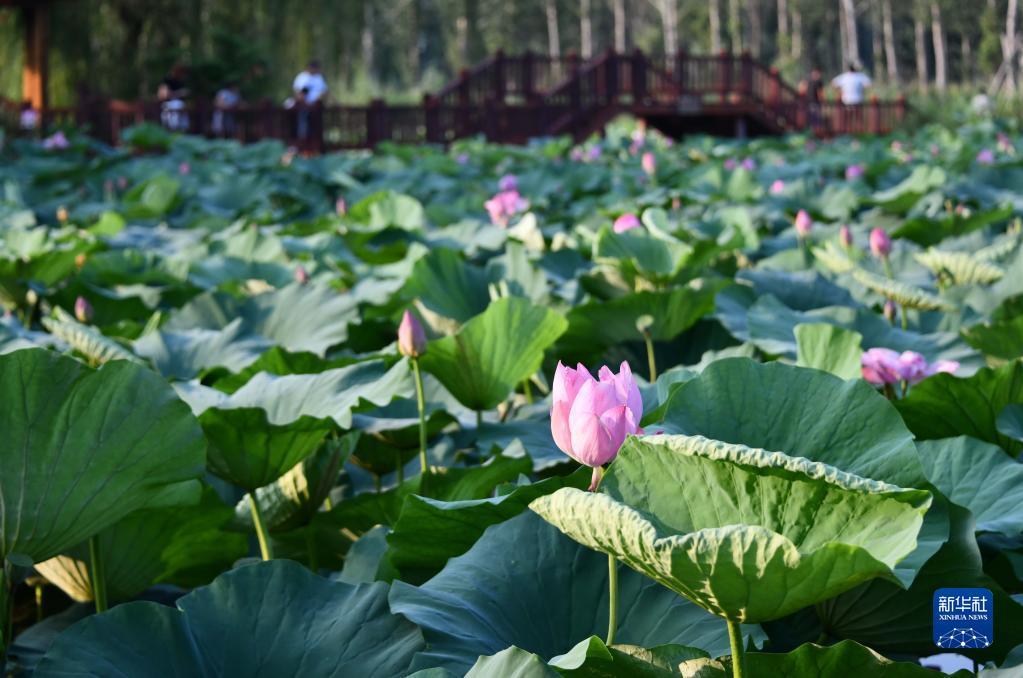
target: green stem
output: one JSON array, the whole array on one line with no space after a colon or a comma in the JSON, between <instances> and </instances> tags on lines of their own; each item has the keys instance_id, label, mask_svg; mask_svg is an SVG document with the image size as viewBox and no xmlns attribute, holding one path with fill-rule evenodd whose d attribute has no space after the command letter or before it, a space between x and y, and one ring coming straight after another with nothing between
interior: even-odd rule
<instances>
[{"instance_id":1,"label":"green stem","mask_svg":"<svg viewBox=\"0 0 1023 678\"><path fill-rule=\"evenodd\" d=\"M374 482L375 492L379 494L382 490L381 478L379 474L374 474Z\"/></svg>"},{"instance_id":2,"label":"green stem","mask_svg":"<svg viewBox=\"0 0 1023 678\"><path fill-rule=\"evenodd\" d=\"M609 648L614 642L617 624L618 590L617 561L615 556L608 554L609 581L609 609L608 628L606 640L606 644Z\"/></svg>"},{"instance_id":3,"label":"green stem","mask_svg":"<svg viewBox=\"0 0 1023 678\"><path fill-rule=\"evenodd\" d=\"M265 525L261 510L256 499L255 492L249 492L249 497L251 513L259 544L262 558L265 562L274 558L269 533Z\"/></svg>"},{"instance_id":4,"label":"green stem","mask_svg":"<svg viewBox=\"0 0 1023 678\"><path fill-rule=\"evenodd\" d=\"M476 420L477 430L481 429L483 420L482 419L482 411L477 409L476 414Z\"/></svg>"},{"instance_id":5,"label":"green stem","mask_svg":"<svg viewBox=\"0 0 1023 678\"><path fill-rule=\"evenodd\" d=\"M425 400L421 373L417 358L411 358L412 363L416 390L419 419L420 455L421 473L425 475L429 472L429 468L427 456L427 433L425 413Z\"/></svg>"},{"instance_id":6,"label":"green stem","mask_svg":"<svg viewBox=\"0 0 1023 678\"><path fill-rule=\"evenodd\" d=\"M892 269L891 267L889 258L886 256L882 257L882 262L885 274L888 279L893 279Z\"/></svg>"},{"instance_id":7,"label":"green stem","mask_svg":"<svg viewBox=\"0 0 1023 678\"><path fill-rule=\"evenodd\" d=\"M105 576L104 569L99 546L99 538L97 534L89 538L90 566L90 570L92 589L96 613L102 613L108 609Z\"/></svg>"},{"instance_id":8,"label":"green stem","mask_svg":"<svg viewBox=\"0 0 1023 678\"><path fill-rule=\"evenodd\" d=\"M9 635L11 631L11 598L9 565L4 561L0 561L0 676L6 675L5 669L6 665L6 650L9 644Z\"/></svg>"},{"instance_id":9,"label":"green stem","mask_svg":"<svg viewBox=\"0 0 1023 678\"><path fill-rule=\"evenodd\" d=\"M643 332L643 335L646 346L649 374L649 378L651 385L657 380L657 372L656 365L653 342L649 332Z\"/></svg>"},{"instance_id":10,"label":"green stem","mask_svg":"<svg viewBox=\"0 0 1023 678\"><path fill-rule=\"evenodd\" d=\"M533 403L533 399L532 390L529 381L529 377L523 381L523 388L524 394L527 404L532 405Z\"/></svg>"},{"instance_id":11,"label":"green stem","mask_svg":"<svg viewBox=\"0 0 1023 678\"><path fill-rule=\"evenodd\" d=\"M908 325L907 310L905 305L900 305L901 326L904 331L908 329Z\"/></svg>"},{"instance_id":12,"label":"green stem","mask_svg":"<svg viewBox=\"0 0 1023 678\"><path fill-rule=\"evenodd\" d=\"M403 484L404 480L404 465L400 449L396 454L396 482L399 487Z\"/></svg>"},{"instance_id":13,"label":"green stem","mask_svg":"<svg viewBox=\"0 0 1023 678\"><path fill-rule=\"evenodd\" d=\"M732 659L733 673L733 678L742 678L746 675L745 656L741 628L739 623L731 620L726 620L729 636Z\"/></svg>"}]
</instances>

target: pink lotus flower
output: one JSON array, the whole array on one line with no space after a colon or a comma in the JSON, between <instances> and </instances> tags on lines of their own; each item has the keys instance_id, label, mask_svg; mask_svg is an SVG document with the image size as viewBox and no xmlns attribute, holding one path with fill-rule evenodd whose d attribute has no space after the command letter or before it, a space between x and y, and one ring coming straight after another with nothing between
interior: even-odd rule
<instances>
[{"instance_id":1,"label":"pink lotus flower","mask_svg":"<svg viewBox=\"0 0 1023 678\"><path fill-rule=\"evenodd\" d=\"M465 153L461 153L456 156L456 162L460 165L467 165L469 162L469 155Z\"/></svg>"},{"instance_id":2,"label":"pink lotus flower","mask_svg":"<svg viewBox=\"0 0 1023 678\"><path fill-rule=\"evenodd\" d=\"M783 193L785 189L785 182L780 179L776 179L771 185L769 189L770 194L774 195L778 195Z\"/></svg>"},{"instance_id":3,"label":"pink lotus flower","mask_svg":"<svg viewBox=\"0 0 1023 678\"><path fill-rule=\"evenodd\" d=\"M976 163L983 165L992 165L995 160L993 152L989 149L983 149L976 155Z\"/></svg>"},{"instance_id":4,"label":"pink lotus flower","mask_svg":"<svg viewBox=\"0 0 1023 678\"><path fill-rule=\"evenodd\" d=\"M294 280L300 284L304 285L308 283L310 279L310 277L306 269L300 264L294 271Z\"/></svg>"},{"instance_id":5,"label":"pink lotus flower","mask_svg":"<svg viewBox=\"0 0 1023 678\"><path fill-rule=\"evenodd\" d=\"M641 166L644 172L649 176L654 176L656 172L656 158L652 152L647 151L642 154L641 159Z\"/></svg>"},{"instance_id":6,"label":"pink lotus flower","mask_svg":"<svg viewBox=\"0 0 1023 678\"><path fill-rule=\"evenodd\" d=\"M57 131L57 132L43 140L42 145L45 150L62 150L68 148L70 144L63 131Z\"/></svg>"},{"instance_id":7,"label":"pink lotus flower","mask_svg":"<svg viewBox=\"0 0 1023 678\"><path fill-rule=\"evenodd\" d=\"M427 341L423 327L417 318L406 309L398 329L398 349L401 354L407 357L417 358L425 353L427 345Z\"/></svg>"},{"instance_id":8,"label":"pink lotus flower","mask_svg":"<svg viewBox=\"0 0 1023 678\"><path fill-rule=\"evenodd\" d=\"M601 146L592 146L587 150L586 155L587 160L592 162L598 160L602 156L602 151Z\"/></svg>"},{"instance_id":9,"label":"pink lotus flower","mask_svg":"<svg viewBox=\"0 0 1023 678\"><path fill-rule=\"evenodd\" d=\"M903 149L903 145L901 141L897 140L892 140L890 147L892 151L898 152Z\"/></svg>"},{"instance_id":10,"label":"pink lotus flower","mask_svg":"<svg viewBox=\"0 0 1023 678\"><path fill-rule=\"evenodd\" d=\"M847 167L845 171L845 176L846 180L854 180L863 176L865 172L864 166L860 164L854 164Z\"/></svg>"},{"instance_id":11,"label":"pink lotus flower","mask_svg":"<svg viewBox=\"0 0 1023 678\"><path fill-rule=\"evenodd\" d=\"M757 166L756 161L752 158L747 157L741 161L741 167L746 170L751 171L755 170Z\"/></svg>"},{"instance_id":12,"label":"pink lotus flower","mask_svg":"<svg viewBox=\"0 0 1023 678\"><path fill-rule=\"evenodd\" d=\"M723 164L724 169L731 171L738 167L737 161L733 158L727 158Z\"/></svg>"},{"instance_id":13,"label":"pink lotus flower","mask_svg":"<svg viewBox=\"0 0 1023 678\"><path fill-rule=\"evenodd\" d=\"M94 315L93 308L86 298L82 296L77 296L74 306L74 313L75 317L80 323L89 323Z\"/></svg>"},{"instance_id":14,"label":"pink lotus flower","mask_svg":"<svg viewBox=\"0 0 1023 678\"><path fill-rule=\"evenodd\" d=\"M794 221L794 226L798 236L803 239L808 236L812 227L812 219L808 213L804 210L799 210Z\"/></svg>"},{"instance_id":15,"label":"pink lotus flower","mask_svg":"<svg viewBox=\"0 0 1023 678\"><path fill-rule=\"evenodd\" d=\"M190 174L190 164L187 162L181 162L178 168L179 174L183 176Z\"/></svg>"},{"instance_id":16,"label":"pink lotus flower","mask_svg":"<svg viewBox=\"0 0 1023 678\"><path fill-rule=\"evenodd\" d=\"M347 212L347 205L345 199L342 197L338 197L335 203L335 211L338 216L345 216Z\"/></svg>"},{"instance_id":17,"label":"pink lotus flower","mask_svg":"<svg viewBox=\"0 0 1023 678\"><path fill-rule=\"evenodd\" d=\"M518 191L518 180L516 175L512 174L504 174L499 180L498 184L500 192Z\"/></svg>"},{"instance_id":18,"label":"pink lotus flower","mask_svg":"<svg viewBox=\"0 0 1023 678\"><path fill-rule=\"evenodd\" d=\"M641 227L641 222L635 214L631 213L627 213L620 215L614 222L613 227L614 233L622 233L632 229Z\"/></svg>"},{"instance_id":19,"label":"pink lotus flower","mask_svg":"<svg viewBox=\"0 0 1023 678\"><path fill-rule=\"evenodd\" d=\"M570 152L570 160L577 162L583 162L583 151L578 148L573 148Z\"/></svg>"},{"instance_id":20,"label":"pink lotus flower","mask_svg":"<svg viewBox=\"0 0 1023 678\"><path fill-rule=\"evenodd\" d=\"M892 299L887 299L883 307L883 315L890 324L894 324L897 316L897 308L895 303Z\"/></svg>"},{"instance_id":21,"label":"pink lotus flower","mask_svg":"<svg viewBox=\"0 0 1023 678\"><path fill-rule=\"evenodd\" d=\"M128 187L128 181L127 177L123 176L119 176L117 179L117 185L118 189L123 190Z\"/></svg>"},{"instance_id":22,"label":"pink lotus flower","mask_svg":"<svg viewBox=\"0 0 1023 678\"><path fill-rule=\"evenodd\" d=\"M493 196L490 200L486 201L485 206L493 224L503 227L507 226L510 218L516 214L528 209L529 203L515 190L502 191Z\"/></svg>"},{"instance_id":23,"label":"pink lotus flower","mask_svg":"<svg viewBox=\"0 0 1023 678\"><path fill-rule=\"evenodd\" d=\"M580 364L574 369L566 367L559 361L553 382L551 418L552 435L557 446L570 457L580 463L594 468L592 488L599 478L599 467L615 458L627 435L642 433L639 424L643 409L640 392L627 362L622 362L617 376L605 365L599 370L599 382Z\"/></svg>"},{"instance_id":24,"label":"pink lotus flower","mask_svg":"<svg viewBox=\"0 0 1023 678\"><path fill-rule=\"evenodd\" d=\"M930 152L931 156L937 158L940 154L940 147L936 144L931 144L930 148Z\"/></svg>"},{"instance_id":25,"label":"pink lotus flower","mask_svg":"<svg viewBox=\"0 0 1023 678\"><path fill-rule=\"evenodd\" d=\"M998 132L997 137L997 146L998 150L1004 153L1011 154L1015 153L1015 148L1010 138L1002 132Z\"/></svg>"},{"instance_id":26,"label":"pink lotus flower","mask_svg":"<svg viewBox=\"0 0 1023 678\"><path fill-rule=\"evenodd\" d=\"M880 228L875 228L871 230L869 237L869 245L872 253L879 259L884 259L888 257L891 251L892 245L890 238L884 229Z\"/></svg>"},{"instance_id":27,"label":"pink lotus flower","mask_svg":"<svg viewBox=\"0 0 1023 678\"><path fill-rule=\"evenodd\" d=\"M852 233L848 225L843 224L841 227L839 236L841 245L846 248L851 248L854 243Z\"/></svg>"},{"instance_id":28,"label":"pink lotus flower","mask_svg":"<svg viewBox=\"0 0 1023 678\"><path fill-rule=\"evenodd\" d=\"M960 367L957 361L940 360L930 365L921 354L913 351L905 351L900 354L888 348L872 348L861 355L861 371L864 379L874 385L890 385L905 381L909 384L915 384L930 376L940 372L953 373Z\"/></svg>"}]
</instances>

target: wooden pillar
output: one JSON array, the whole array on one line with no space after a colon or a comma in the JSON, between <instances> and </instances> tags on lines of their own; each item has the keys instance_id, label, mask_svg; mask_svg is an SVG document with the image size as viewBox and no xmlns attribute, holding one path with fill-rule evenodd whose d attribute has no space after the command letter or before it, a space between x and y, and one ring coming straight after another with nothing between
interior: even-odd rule
<instances>
[{"instance_id":1,"label":"wooden pillar","mask_svg":"<svg viewBox=\"0 0 1023 678\"><path fill-rule=\"evenodd\" d=\"M49 3L44 1L23 6L25 33L25 49L22 80L23 99L29 101L34 109L41 110L47 107L48 59Z\"/></svg>"}]
</instances>

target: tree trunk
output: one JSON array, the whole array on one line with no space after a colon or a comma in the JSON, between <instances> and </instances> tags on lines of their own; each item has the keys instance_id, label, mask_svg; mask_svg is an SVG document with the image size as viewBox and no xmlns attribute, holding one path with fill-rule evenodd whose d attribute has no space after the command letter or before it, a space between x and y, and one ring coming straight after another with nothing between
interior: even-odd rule
<instances>
[{"instance_id":1,"label":"tree trunk","mask_svg":"<svg viewBox=\"0 0 1023 678\"><path fill-rule=\"evenodd\" d=\"M884 43L886 59L886 70L889 83L899 84L899 76L898 65L895 48L893 24L891 6L891 0L882 0L882 12Z\"/></svg>"},{"instance_id":2,"label":"tree trunk","mask_svg":"<svg viewBox=\"0 0 1023 678\"><path fill-rule=\"evenodd\" d=\"M664 42L664 54L670 59L674 57L677 53L678 47L678 0L655 0L654 3L661 17L663 38Z\"/></svg>"},{"instance_id":3,"label":"tree trunk","mask_svg":"<svg viewBox=\"0 0 1023 678\"><path fill-rule=\"evenodd\" d=\"M1016 44L1018 5L1017 0L1009 0L1006 15L1006 30L1002 40L1003 66L1006 70L1004 76L1004 84L1008 94L1014 94L1016 90L1017 70L1017 64L1018 58Z\"/></svg>"},{"instance_id":4,"label":"tree trunk","mask_svg":"<svg viewBox=\"0 0 1023 678\"><path fill-rule=\"evenodd\" d=\"M790 50L791 41L789 33L788 0L777 0L776 6L777 20L777 36L776 41L778 57L785 57Z\"/></svg>"},{"instance_id":5,"label":"tree trunk","mask_svg":"<svg viewBox=\"0 0 1023 678\"><path fill-rule=\"evenodd\" d=\"M718 54L722 50L721 31L721 7L720 0L710 0L709 5L709 11L710 45L711 54Z\"/></svg>"},{"instance_id":6,"label":"tree trunk","mask_svg":"<svg viewBox=\"0 0 1023 678\"><path fill-rule=\"evenodd\" d=\"M593 54L591 11L591 0L580 0L580 44L581 56L585 59L591 58Z\"/></svg>"},{"instance_id":7,"label":"tree trunk","mask_svg":"<svg viewBox=\"0 0 1023 678\"><path fill-rule=\"evenodd\" d=\"M730 51L733 53L739 53L743 50L741 14L739 0L729 0L728 13L728 21L730 45Z\"/></svg>"},{"instance_id":8,"label":"tree trunk","mask_svg":"<svg viewBox=\"0 0 1023 678\"><path fill-rule=\"evenodd\" d=\"M367 76L375 94L376 84L375 52L374 29L374 18L373 3L369 2L363 2L363 21L360 39L362 55L362 60L365 67Z\"/></svg>"},{"instance_id":9,"label":"tree trunk","mask_svg":"<svg viewBox=\"0 0 1023 678\"><path fill-rule=\"evenodd\" d=\"M930 0L931 29L935 63L935 84L938 91L944 93L947 89L947 53L945 45L945 38L939 4L934 0Z\"/></svg>"},{"instance_id":10,"label":"tree trunk","mask_svg":"<svg viewBox=\"0 0 1023 678\"><path fill-rule=\"evenodd\" d=\"M762 43L762 24L761 20L759 0L746 0L746 6L750 30L749 42L750 50L755 58L760 58L762 55L761 49Z\"/></svg>"},{"instance_id":11,"label":"tree trunk","mask_svg":"<svg viewBox=\"0 0 1023 678\"><path fill-rule=\"evenodd\" d=\"M973 58L971 40L964 30L960 35L961 70L960 77L961 81L968 86L972 87L974 83Z\"/></svg>"},{"instance_id":12,"label":"tree trunk","mask_svg":"<svg viewBox=\"0 0 1023 678\"><path fill-rule=\"evenodd\" d=\"M925 41L925 28L924 23L918 12L914 14L914 37L916 64L917 79L919 88L926 93L929 82L928 66Z\"/></svg>"},{"instance_id":13,"label":"tree trunk","mask_svg":"<svg viewBox=\"0 0 1023 678\"><path fill-rule=\"evenodd\" d=\"M871 69L875 78L880 79L880 75L882 71L883 54L882 37L882 30L880 16L880 10L875 0L870 6L872 49Z\"/></svg>"},{"instance_id":14,"label":"tree trunk","mask_svg":"<svg viewBox=\"0 0 1023 678\"><path fill-rule=\"evenodd\" d=\"M798 61L802 59L803 46L802 25L802 15L798 8L794 8L792 15L792 56L793 60Z\"/></svg>"},{"instance_id":15,"label":"tree trunk","mask_svg":"<svg viewBox=\"0 0 1023 678\"><path fill-rule=\"evenodd\" d=\"M548 55L552 58L560 57L561 52L559 28L558 23L558 12L556 0L545 0L545 11L547 28L548 48Z\"/></svg>"},{"instance_id":16,"label":"tree trunk","mask_svg":"<svg viewBox=\"0 0 1023 678\"><path fill-rule=\"evenodd\" d=\"M845 24L846 46L845 61L860 66L861 61L858 44L858 34L856 24L856 16L853 0L841 0L841 6L840 10L844 16Z\"/></svg>"},{"instance_id":17,"label":"tree trunk","mask_svg":"<svg viewBox=\"0 0 1023 678\"><path fill-rule=\"evenodd\" d=\"M622 53L626 52L628 48L627 42L626 5L626 0L613 0L614 30L614 47L617 52Z\"/></svg>"}]
</instances>

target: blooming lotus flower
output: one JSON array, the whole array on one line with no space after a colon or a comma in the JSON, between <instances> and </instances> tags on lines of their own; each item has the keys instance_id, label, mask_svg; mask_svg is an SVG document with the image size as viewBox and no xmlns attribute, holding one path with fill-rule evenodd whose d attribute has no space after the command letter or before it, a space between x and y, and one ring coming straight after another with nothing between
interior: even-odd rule
<instances>
[{"instance_id":1,"label":"blooming lotus flower","mask_svg":"<svg viewBox=\"0 0 1023 678\"><path fill-rule=\"evenodd\" d=\"M43 140L42 145L45 150L60 150L68 148L70 144L63 131L57 131L57 132Z\"/></svg>"},{"instance_id":2,"label":"blooming lotus flower","mask_svg":"<svg viewBox=\"0 0 1023 678\"><path fill-rule=\"evenodd\" d=\"M345 199L342 197L338 197L335 203L335 211L338 216L345 216L347 212L347 205Z\"/></svg>"},{"instance_id":3,"label":"blooming lotus flower","mask_svg":"<svg viewBox=\"0 0 1023 678\"><path fill-rule=\"evenodd\" d=\"M309 282L310 278L309 274L303 266L299 265L294 272L294 278L297 283L304 285Z\"/></svg>"},{"instance_id":4,"label":"blooming lotus flower","mask_svg":"<svg viewBox=\"0 0 1023 678\"><path fill-rule=\"evenodd\" d=\"M940 360L930 365L921 354L913 351L905 351L900 354L890 349L882 348L872 348L861 355L861 367L863 379L875 385L889 385L904 381L910 384L915 384L930 376L940 372L953 373L960 367L957 361Z\"/></svg>"},{"instance_id":5,"label":"blooming lotus flower","mask_svg":"<svg viewBox=\"0 0 1023 678\"><path fill-rule=\"evenodd\" d=\"M875 228L871 230L869 237L869 245L872 253L879 259L884 259L888 257L891 251L892 245L890 238L884 229L880 228Z\"/></svg>"},{"instance_id":6,"label":"blooming lotus flower","mask_svg":"<svg viewBox=\"0 0 1023 678\"><path fill-rule=\"evenodd\" d=\"M737 168L738 164L736 160L732 158L727 158L723 164L724 169L731 171Z\"/></svg>"},{"instance_id":7,"label":"blooming lotus flower","mask_svg":"<svg viewBox=\"0 0 1023 678\"><path fill-rule=\"evenodd\" d=\"M602 154L602 150L600 146L595 145L589 148L586 153L586 157L590 162L600 159Z\"/></svg>"},{"instance_id":8,"label":"blooming lotus flower","mask_svg":"<svg viewBox=\"0 0 1023 678\"><path fill-rule=\"evenodd\" d=\"M507 226L510 218L516 214L529 208L529 203L515 190L503 191L498 193L485 203L485 207L489 214L491 220L494 224L502 227Z\"/></svg>"},{"instance_id":9,"label":"blooming lotus flower","mask_svg":"<svg viewBox=\"0 0 1023 678\"><path fill-rule=\"evenodd\" d=\"M799 210L794 221L794 226L798 236L803 239L808 236L812 227L812 219L808 213L804 210Z\"/></svg>"},{"instance_id":10,"label":"blooming lotus flower","mask_svg":"<svg viewBox=\"0 0 1023 678\"><path fill-rule=\"evenodd\" d=\"M641 166L643 170L647 175L652 177L656 172L656 157L652 152L646 151L641 157Z\"/></svg>"},{"instance_id":11,"label":"blooming lotus flower","mask_svg":"<svg viewBox=\"0 0 1023 678\"><path fill-rule=\"evenodd\" d=\"M898 152L903 149L903 145L901 141L897 140L892 140L890 147L892 151Z\"/></svg>"},{"instance_id":12,"label":"blooming lotus flower","mask_svg":"<svg viewBox=\"0 0 1023 678\"><path fill-rule=\"evenodd\" d=\"M77 296L74 306L74 313L75 317L79 322L84 323L90 322L94 314L93 308L86 298L82 296Z\"/></svg>"},{"instance_id":13,"label":"blooming lotus flower","mask_svg":"<svg viewBox=\"0 0 1023 678\"><path fill-rule=\"evenodd\" d=\"M551 419L552 437L559 448L577 462L594 468L592 490L599 478L599 467L613 459L617 454L627 435L641 433L639 422L642 416L642 398L627 361L621 364L619 372L615 374L605 365L599 370L599 382L580 363L575 370L565 366L559 361L553 381Z\"/></svg>"},{"instance_id":14,"label":"blooming lotus flower","mask_svg":"<svg viewBox=\"0 0 1023 678\"><path fill-rule=\"evenodd\" d=\"M912 351L905 351L899 356L900 372L903 380L910 384L915 384L930 376L940 372L953 373L959 368L959 363L955 361L942 360L931 364L919 353Z\"/></svg>"},{"instance_id":15,"label":"blooming lotus flower","mask_svg":"<svg viewBox=\"0 0 1023 678\"><path fill-rule=\"evenodd\" d=\"M583 162L583 151L578 148L573 148L570 152L570 159L575 162Z\"/></svg>"},{"instance_id":16,"label":"blooming lotus flower","mask_svg":"<svg viewBox=\"0 0 1023 678\"><path fill-rule=\"evenodd\" d=\"M512 174L504 174L499 180L499 189L501 192L518 191L518 180L516 175Z\"/></svg>"},{"instance_id":17,"label":"blooming lotus flower","mask_svg":"<svg viewBox=\"0 0 1023 678\"><path fill-rule=\"evenodd\" d=\"M423 327L415 316L406 310L403 315L398 331L398 348L400 353L407 357L418 358L426 352L427 341Z\"/></svg>"},{"instance_id":18,"label":"blooming lotus flower","mask_svg":"<svg viewBox=\"0 0 1023 678\"><path fill-rule=\"evenodd\" d=\"M848 225L843 224L840 229L839 237L841 245L846 248L852 248L854 243L851 231Z\"/></svg>"},{"instance_id":19,"label":"blooming lotus flower","mask_svg":"<svg viewBox=\"0 0 1023 678\"><path fill-rule=\"evenodd\" d=\"M190 164L187 162L181 162L178 168L179 174L183 176L190 174Z\"/></svg>"},{"instance_id":20,"label":"blooming lotus flower","mask_svg":"<svg viewBox=\"0 0 1023 678\"><path fill-rule=\"evenodd\" d=\"M845 178L848 180L854 180L863 176L865 172L864 166L860 164L854 164L847 167L845 171Z\"/></svg>"},{"instance_id":21,"label":"blooming lotus flower","mask_svg":"<svg viewBox=\"0 0 1023 678\"><path fill-rule=\"evenodd\" d=\"M754 159L748 157L743 159L741 163L741 167L746 170L751 171L756 169L757 165Z\"/></svg>"},{"instance_id":22,"label":"blooming lotus flower","mask_svg":"<svg viewBox=\"0 0 1023 678\"><path fill-rule=\"evenodd\" d=\"M778 195L783 193L785 189L785 184L783 180L777 178L771 185L769 189L770 194L774 195Z\"/></svg>"},{"instance_id":23,"label":"blooming lotus flower","mask_svg":"<svg viewBox=\"0 0 1023 678\"><path fill-rule=\"evenodd\" d=\"M1002 132L998 132L997 137L997 146L1000 151L1009 154L1015 153L1015 148L1010 138Z\"/></svg>"},{"instance_id":24,"label":"blooming lotus flower","mask_svg":"<svg viewBox=\"0 0 1023 678\"><path fill-rule=\"evenodd\" d=\"M995 159L993 152L989 149L986 148L977 153L976 160L977 163L983 165L992 165Z\"/></svg>"},{"instance_id":25,"label":"blooming lotus flower","mask_svg":"<svg viewBox=\"0 0 1023 678\"><path fill-rule=\"evenodd\" d=\"M613 229L615 233L622 233L632 229L641 227L641 222L635 214L631 213L626 213L619 216L615 221L613 225Z\"/></svg>"}]
</instances>

